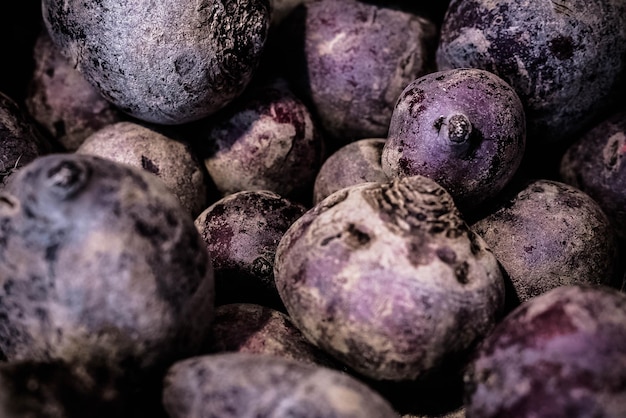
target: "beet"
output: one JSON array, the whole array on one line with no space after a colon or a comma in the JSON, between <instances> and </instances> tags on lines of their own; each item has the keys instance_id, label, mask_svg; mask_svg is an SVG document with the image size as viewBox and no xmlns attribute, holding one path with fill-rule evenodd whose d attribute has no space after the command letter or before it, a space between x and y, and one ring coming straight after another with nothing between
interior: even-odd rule
<instances>
[{"instance_id":1,"label":"beet","mask_svg":"<svg viewBox=\"0 0 626 418\"><path fill-rule=\"evenodd\" d=\"M224 195L240 191L259 190L268 190L286 197L308 194L321 164L323 148L322 139L307 107L290 89L285 83L279 80L259 86L236 103L212 123L201 146L207 169L219 191Z\"/></svg>"},{"instance_id":2,"label":"beet","mask_svg":"<svg viewBox=\"0 0 626 418\"><path fill-rule=\"evenodd\" d=\"M624 154L626 150L626 109L614 112L598 123L567 149L560 162L560 174L563 181L582 190L591 196L602 208L611 221L618 236L622 239L626 238L626 164L624 164Z\"/></svg>"},{"instance_id":3,"label":"beet","mask_svg":"<svg viewBox=\"0 0 626 418\"><path fill-rule=\"evenodd\" d=\"M206 337L213 312L213 272L209 257L191 218L177 200L155 176L142 170L93 156L73 154L55 154L38 158L17 173L7 187L0 200L0 276L0 347L9 361L27 360L44 361L56 359L83 364L96 357L104 359L109 366L135 372L139 379L177 359L196 353Z\"/></svg>"},{"instance_id":4,"label":"beet","mask_svg":"<svg viewBox=\"0 0 626 418\"><path fill-rule=\"evenodd\" d=\"M316 176L313 193L313 202L318 203L332 193L345 187L367 182L387 182L389 179L383 171L381 164L381 156L386 139L381 138L358 140L348 144L339 149L326 159Z\"/></svg>"},{"instance_id":5,"label":"beet","mask_svg":"<svg viewBox=\"0 0 626 418\"><path fill-rule=\"evenodd\" d=\"M298 45L295 57L303 58L292 58L292 76L301 90L313 104L313 109L320 118L324 129L335 142L342 144L364 138L386 136L394 105L403 88L412 80L434 69L434 57L437 32L434 23L426 18L399 8L353 0L314 0L303 3L302 10L298 11L303 18L296 14L292 18L294 31L286 35L296 40L302 39L303 46Z\"/></svg>"},{"instance_id":6,"label":"beet","mask_svg":"<svg viewBox=\"0 0 626 418\"><path fill-rule=\"evenodd\" d=\"M502 190L512 178L524 157L526 138L524 110L518 96L510 86L498 77L486 71L475 69L455 69L428 74L411 82L400 95L392 116L388 139L382 152L382 168L389 177L421 175L434 179L454 197L455 202L462 211L469 211L490 200Z\"/></svg>"},{"instance_id":7,"label":"beet","mask_svg":"<svg viewBox=\"0 0 626 418\"><path fill-rule=\"evenodd\" d=\"M611 288L582 286L563 286L527 301L506 317L482 343L466 375L466 414L467 418L524 417L549 418L560 417L622 417L626 412L626 366L624 362L626 342L626 295Z\"/></svg>"},{"instance_id":8,"label":"beet","mask_svg":"<svg viewBox=\"0 0 626 418\"><path fill-rule=\"evenodd\" d=\"M204 165L189 143L164 132L160 132L157 128L128 121L111 124L100 129L88 136L78 148L76 153L93 155L141 168L155 175L164 182L170 192L177 196L192 217L198 216L208 206L209 188L209 180Z\"/></svg>"},{"instance_id":9,"label":"beet","mask_svg":"<svg viewBox=\"0 0 626 418\"><path fill-rule=\"evenodd\" d=\"M280 240L291 224L305 212L305 207L269 191L243 191L222 198L203 211L195 220L195 224L211 257L215 273L217 305L238 302L255 303L283 310L283 304L277 292L273 272L276 249Z\"/></svg>"},{"instance_id":10,"label":"beet","mask_svg":"<svg viewBox=\"0 0 626 418\"><path fill-rule=\"evenodd\" d=\"M124 114L102 97L100 93L88 82L80 72L73 67L69 60L60 53L52 41L47 31L43 30L38 37L34 47L33 57L35 62L35 68L29 83L28 93L25 100L26 106L30 114L39 124L42 129L59 143L68 151L75 151L89 135L109 124L118 122L124 119Z\"/></svg>"},{"instance_id":11,"label":"beet","mask_svg":"<svg viewBox=\"0 0 626 418\"><path fill-rule=\"evenodd\" d=\"M38 157L52 152L53 148L49 141L42 135L32 118L11 98L0 92L0 190L7 183L11 175Z\"/></svg>"},{"instance_id":12,"label":"beet","mask_svg":"<svg viewBox=\"0 0 626 418\"><path fill-rule=\"evenodd\" d=\"M45 25L59 49L102 95L126 113L145 121L164 124L178 124L200 119L214 113L240 95L251 79L263 52L270 19L269 0L216 0L190 1L171 0L158 2L140 1L113 1L43 0L42 7Z\"/></svg>"},{"instance_id":13,"label":"beet","mask_svg":"<svg viewBox=\"0 0 626 418\"><path fill-rule=\"evenodd\" d=\"M379 395L363 383L348 375L334 370L273 356L238 353L229 353L190 358L176 363L169 370L164 383L163 401L170 418L182 418L208 415L218 417L325 417L348 418L390 418L398 416L389 404Z\"/></svg>"},{"instance_id":14,"label":"beet","mask_svg":"<svg viewBox=\"0 0 626 418\"><path fill-rule=\"evenodd\" d=\"M584 192L566 184L550 180L536 180L528 183L510 198L506 199L493 211L474 223L471 228L485 240L508 274L519 300L524 301L559 286L577 284L595 284L616 285L619 279L619 268L617 256L618 245L614 231L607 217L597 203Z\"/></svg>"},{"instance_id":15,"label":"beet","mask_svg":"<svg viewBox=\"0 0 626 418\"><path fill-rule=\"evenodd\" d=\"M482 240L471 231L454 205L451 196L440 186L426 177L414 176L387 183L366 183L337 191L316 205L292 225L281 240L276 253L275 278L279 293L292 320L309 340L357 372L372 379L403 381L422 377L471 347L487 333L496 322L504 301L504 286L499 265Z\"/></svg>"},{"instance_id":16,"label":"beet","mask_svg":"<svg viewBox=\"0 0 626 418\"><path fill-rule=\"evenodd\" d=\"M615 100L617 88L623 82L626 69L626 4L621 0L586 0L558 1L540 0L531 2L519 0L452 0L443 21L437 53L437 63L439 71L454 68L479 68L492 72L502 78L514 88L525 107L528 124L529 145L539 152L548 145L572 139Z\"/></svg>"}]
</instances>

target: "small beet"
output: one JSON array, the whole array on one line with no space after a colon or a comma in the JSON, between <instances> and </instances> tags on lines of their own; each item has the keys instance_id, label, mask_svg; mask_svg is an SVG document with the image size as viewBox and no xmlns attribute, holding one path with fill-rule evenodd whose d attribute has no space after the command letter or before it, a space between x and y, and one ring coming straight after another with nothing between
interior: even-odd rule
<instances>
[{"instance_id":1,"label":"small beet","mask_svg":"<svg viewBox=\"0 0 626 418\"><path fill-rule=\"evenodd\" d=\"M345 187L367 182L387 182L389 179L383 171L381 164L381 156L386 139L381 138L359 140L349 143L336 151L325 160L316 177L313 193L313 202L318 203L334 192Z\"/></svg>"},{"instance_id":2,"label":"small beet","mask_svg":"<svg viewBox=\"0 0 626 418\"><path fill-rule=\"evenodd\" d=\"M224 195L246 190L267 190L288 197L306 192L311 188L321 163L323 147L322 139L308 109L302 101L298 99L284 83L278 81L260 87L233 105L209 129L203 150L206 167L219 191Z\"/></svg>"},{"instance_id":3,"label":"small beet","mask_svg":"<svg viewBox=\"0 0 626 418\"><path fill-rule=\"evenodd\" d=\"M471 228L485 240L508 274L520 301L524 301L559 286L577 284L599 284L612 285L617 284L619 268L617 256L618 246L614 230L602 209L590 196L578 189L560 182L549 180L536 180L530 182L514 195L500 203L496 209L474 223Z\"/></svg>"},{"instance_id":4,"label":"small beet","mask_svg":"<svg viewBox=\"0 0 626 418\"><path fill-rule=\"evenodd\" d=\"M491 199L507 185L521 164L525 149L526 138L524 110L518 96L510 86L498 77L485 71L476 69L456 69L428 74L410 83L400 95L392 116L388 138L382 153L382 168L389 177L421 175L431 178L443 186L454 198L456 203L463 212L472 210Z\"/></svg>"},{"instance_id":5,"label":"small beet","mask_svg":"<svg viewBox=\"0 0 626 418\"><path fill-rule=\"evenodd\" d=\"M199 120L217 111L240 95L252 78L263 51L270 21L270 5L268 0L166 0L155 2L144 0L131 1L71 0L43 0L42 5L44 23L57 47L101 94L123 111L144 121L162 124L178 124Z\"/></svg>"},{"instance_id":6,"label":"small beet","mask_svg":"<svg viewBox=\"0 0 626 418\"><path fill-rule=\"evenodd\" d=\"M200 159L186 142L179 140L148 126L132 122L118 122L104 127L89 135L77 149L75 153L93 155L141 168L157 176L178 199L194 219L207 207L209 191L209 180L204 165Z\"/></svg>"},{"instance_id":7,"label":"small beet","mask_svg":"<svg viewBox=\"0 0 626 418\"><path fill-rule=\"evenodd\" d=\"M217 305L238 302L255 303L279 309L284 309L276 288L273 269L276 249L280 240L291 224L305 212L305 207L269 191L242 191L222 198L203 211L195 220L195 224L211 257L215 273Z\"/></svg>"},{"instance_id":8,"label":"small beet","mask_svg":"<svg viewBox=\"0 0 626 418\"><path fill-rule=\"evenodd\" d=\"M626 415L626 362L626 295L611 288L582 286L564 286L550 291L524 303L506 317L480 345L466 375L466 417L471 418L521 417L550 418L561 417L565 418L622 417Z\"/></svg>"}]
</instances>

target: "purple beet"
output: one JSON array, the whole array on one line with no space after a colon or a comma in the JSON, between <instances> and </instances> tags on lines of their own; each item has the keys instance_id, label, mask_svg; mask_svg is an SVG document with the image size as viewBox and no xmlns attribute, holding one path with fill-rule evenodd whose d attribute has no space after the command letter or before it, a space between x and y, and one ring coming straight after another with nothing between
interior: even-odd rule
<instances>
[{"instance_id":1,"label":"purple beet","mask_svg":"<svg viewBox=\"0 0 626 418\"><path fill-rule=\"evenodd\" d=\"M542 418L625 417L626 411L626 295L613 289L601 287L565 286L553 290L526 302L506 317L483 342L469 368L466 378L466 414L467 418L526 417Z\"/></svg>"},{"instance_id":2,"label":"purple beet","mask_svg":"<svg viewBox=\"0 0 626 418\"><path fill-rule=\"evenodd\" d=\"M456 69L428 74L410 83L401 94L392 116L388 139L382 153L382 166L385 173L391 177L422 175L433 179L445 188L453 197L461 210L471 210L492 198L510 181L520 164L525 150L525 117L521 102L513 89L497 76L482 70L474 69Z\"/></svg>"}]
</instances>

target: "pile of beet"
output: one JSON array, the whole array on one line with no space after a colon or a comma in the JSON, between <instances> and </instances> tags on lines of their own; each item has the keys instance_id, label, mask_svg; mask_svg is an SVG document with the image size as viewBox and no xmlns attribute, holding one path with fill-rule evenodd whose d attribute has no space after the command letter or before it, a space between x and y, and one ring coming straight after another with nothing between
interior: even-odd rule
<instances>
[{"instance_id":1,"label":"pile of beet","mask_svg":"<svg viewBox=\"0 0 626 418\"><path fill-rule=\"evenodd\" d=\"M27 0L16 7L0 6L0 51L4 63L0 91L0 417L154 417L481 418L626 417L626 51L626 2L622 0L443 0L432 2L361 0Z\"/></svg>"}]
</instances>

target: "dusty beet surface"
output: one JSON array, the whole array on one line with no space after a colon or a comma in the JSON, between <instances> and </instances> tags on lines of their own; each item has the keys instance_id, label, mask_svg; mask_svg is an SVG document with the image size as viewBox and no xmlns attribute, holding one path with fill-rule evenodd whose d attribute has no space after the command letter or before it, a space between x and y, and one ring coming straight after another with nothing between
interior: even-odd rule
<instances>
[{"instance_id":1,"label":"dusty beet surface","mask_svg":"<svg viewBox=\"0 0 626 418\"><path fill-rule=\"evenodd\" d=\"M548 180L535 180L527 184L516 194L504 202L494 211L473 224L471 228L485 240L508 274L519 299L523 301L559 286L577 284L594 284L619 285L618 247L614 229L598 204L588 195L578 189L560 182Z\"/></svg>"},{"instance_id":2,"label":"dusty beet surface","mask_svg":"<svg viewBox=\"0 0 626 418\"><path fill-rule=\"evenodd\" d=\"M112 369L120 368L129 373L148 373L175 359L194 354L206 335L213 311L213 272L208 255L190 217L177 200L156 177L144 171L97 157L73 154L56 154L39 158L18 172L0 198L0 258L5 261L0 264L0 347L9 361L24 360L44 361L56 359L79 363L98 357Z\"/></svg>"},{"instance_id":3,"label":"dusty beet surface","mask_svg":"<svg viewBox=\"0 0 626 418\"><path fill-rule=\"evenodd\" d=\"M483 342L474 359L466 376L466 414L467 418L520 417L552 418L557 417L622 417L626 412L626 366L624 362L626 342L626 295L613 289L602 287L564 286L527 301L503 320Z\"/></svg>"},{"instance_id":4,"label":"dusty beet surface","mask_svg":"<svg viewBox=\"0 0 626 418\"><path fill-rule=\"evenodd\" d=\"M236 302L249 302L284 310L283 304L277 292L274 277L274 264L276 249L280 240L289 227L305 212L305 207L269 191L242 191L222 198L203 211L195 220L195 224L211 257L215 273L217 305Z\"/></svg>"},{"instance_id":5,"label":"dusty beet surface","mask_svg":"<svg viewBox=\"0 0 626 418\"><path fill-rule=\"evenodd\" d=\"M238 353L230 353L191 358L174 364L170 369L165 379L163 401L170 418L180 418L203 415L208 404L214 417L325 417L348 418L390 418L398 416L391 406L379 395L363 383L343 373L330 369L273 356Z\"/></svg>"},{"instance_id":6,"label":"dusty beet surface","mask_svg":"<svg viewBox=\"0 0 626 418\"><path fill-rule=\"evenodd\" d=\"M429 19L399 7L390 7L380 3L354 1L317 0L304 2L302 7L291 18L292 31L286 35L301 41L290 64L294 67L292 75L301 90L313 104L314 111L318 114L325 129L335 142L342 144L360 139L374 137L385 137L394 105L403 88L412 80L434 69L435 46L437 34L435 24Z\"/></svg>"},{"instance_id":7,"label":"dusty beet surface","mask_svg":"<svg viewBox=\"0 0 626 418\"><path fill-rule=\"evenodd\" d=\"M110 124L89 135L77 149L75 153L93 155L137 167L157 176L180 201L192 217L196 217L207 207L210 187L208 175L201 160L192 149L190 144L158 130L156 126L152 127L128 121Z\"/></svg>"},{"instance_id":8,"label":"dusty beet surface","mask_svg":"<svg viewBox=\"0 0 626 418\"><path fill-rule=\"evenodd\" d=\"M384 171L389 177L400 177L410 175L421 175L431 178L443 186L454 198L461 211L473 210L499 193L513 177L523 158L526 144L526 131L524 110L517 94L506 82L491 73L476 69L453 69L428 74L413 81L405 88L399 98L392 115L388 138L383 150L381 163Z\"/></svg>"},{"instance_id":9,"label":"dusty beet surface","mask_svg":"<svg viewBox=\"0 0 626 418\"><path fill-rule=\"evenodd\" d=\"M448 359L468 349L491 329L503 307L504 286L499 265L493 255L463 221L449 194L432 180L416 175L384 184L368 183L347 188L334 193L315 206L293 224L281 240L276 253L275 276L278 291L293 321L311 341L358 372L374 379L402 381L419 378L438 367Z\"/></svg>"},{"instance_id":10,"label":"dusty beet surface","mask_svg":"<svg viewBox=\"0 0 626 418\"><path fill-rule=\"evenodd\" d=\"M164 124L178 124L200 119L213 113L240 95L250 81L264 49L270 18L270 6L268 0L216 0L118 1L43 0L42 7L45 25L59 49L100 93L123 111L145 121Z\"/></svg>"}]
</instances>

